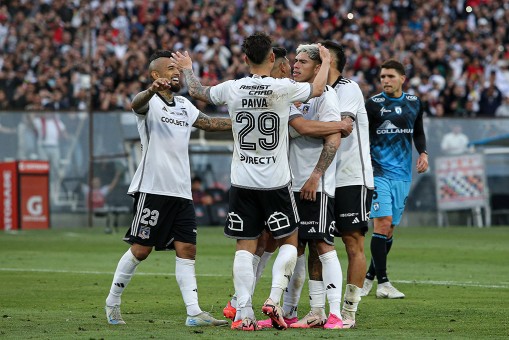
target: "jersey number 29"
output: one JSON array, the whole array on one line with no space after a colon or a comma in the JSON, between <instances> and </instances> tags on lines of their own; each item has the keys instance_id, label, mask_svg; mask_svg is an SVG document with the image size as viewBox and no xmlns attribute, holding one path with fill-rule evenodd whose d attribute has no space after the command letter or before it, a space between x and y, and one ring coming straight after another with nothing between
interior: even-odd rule
<instances>
[{"instance_id":1,"label":"jersey number 29","mask_svg":"<svg viewBox=\"0 0 509 340\"><path fill-rule=\"evenodd\" d=\"M273 150L278 146L279 140L279 129L280 119L278 115L273 112L264 112L259 115L257 120L252 113L246 111L242 111L237 113L235 120L238 123L242 123L246 120L246 125L239 131L238 136L240 149L247 150L257 150L257 143L263 150ZM248 142L245 140L250 133L257 128L256 135L263 135L258 138L258 143ZM264 138L263 136L271 137L269 138Z\"/></svg>"}]
</instances>

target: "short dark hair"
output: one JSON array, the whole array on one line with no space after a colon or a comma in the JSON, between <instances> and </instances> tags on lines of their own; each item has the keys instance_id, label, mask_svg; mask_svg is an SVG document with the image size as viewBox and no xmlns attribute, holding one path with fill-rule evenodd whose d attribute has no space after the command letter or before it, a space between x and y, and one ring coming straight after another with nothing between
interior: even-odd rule
<instances>
[{"instance_id":1,"label":"short dark hair","mask_svg":"<svg viewBox=\"0 0 509 340\"><path fill-rule=\"evenodd\" d=\"M346 59L343 47L338 43L334 41L330 40L327 40L320 43L326 48L329 49L330 53L335 55L336 63L336 67L338 71L342 73L346 63Z\"/></svg>"},{"instance_id":2,"label":"short dark hair","mask_svg":"<svg viewBox=\"0 0 509 340\"><path fill-rule=\"evenodd\" d=\"M382 69L394 69L401 75L406 75L406 72L404 67L402 63L394 59L390 59L386 61L382 63L383 64L379 67Z\"/></svg>"},{"instance_id":3,"label":"short dark hair","mask_svg":"<svg viewBox=\"0 0 509 340\"><path fill-rule=\"evenodd\" d=\"M287 52L286 48L282 47L274 47L272 48L274 55L275 53L275 59L284 58L287 56Z\"/></svg>"},{"instance_id":4,"label":"short dark hair","mask_svg":"<svg viewBox=\"0 0 509 340\"><path fill-rule=\"evenodd\" d=\"M158 50L152 54L149 59L149 64L153 61L157 59L162 57L164 58L168 58L172 57L172 52L167 50Z\"/></svg>"},{"instance_id":5,"label":"short dark hair","mask_svg":"<svg viewBox=\"0 0 509 340\"><path fill-rule=\"evenodd\" d=\"M270 36L263 32L257 32L244 39L242 46L242 52L245 53L248 59L255 64L259 65L263 63L267 57L268 53L272 51L272 40Z\"/></svg>"}]
</instances>

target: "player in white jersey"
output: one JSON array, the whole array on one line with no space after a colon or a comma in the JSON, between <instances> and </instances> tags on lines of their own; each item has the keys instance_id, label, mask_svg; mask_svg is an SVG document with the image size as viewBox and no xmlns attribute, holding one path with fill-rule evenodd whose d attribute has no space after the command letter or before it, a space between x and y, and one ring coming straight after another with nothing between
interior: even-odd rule
<instances>
[{"instance_id":1,"label":"player in white jersey","mask_svg":"<svg viewBox=\"0 0 509 340\"><path fill-rule=\"evenodd\" d=\"M294 268L297 255L297 226L298 220L290 184L291 179L287 153L288 145L288 124L290 104L297 101L304 102L311 98L322 94L327 76L330 58L327 50L320 46L320 55L324 63L313 83L297 83L288 79L275 79L269 76L275 60L271 45L271 39L267 34L258 32L245 39L242 46L246 62L249 66L252 76L237 80L231 80L212 87L203 87L193 74L191 60L187 54L175 53L175 62L182 67L192 96L215 104L226 104L231 118L235 144L232 165L229 214L225 228L225 235L237 239L237 249L233 266L234 284L242 321L235 328L241 330L256 330L257 326L251 301L252 287L254 283L253 256L257 246L257 240L266 224L274 237L280 241L281 246L273 267L272 287L271 292L262 309L273 321L275 327L283 329L288 327L283 318L279 302Z\"/></svg>"},{"instance_id":2,"label":"player in white jersey","mask_svg":"<svg viewBox=\"0 0 509 340\"><path fill-rule=\"evenodd\" d=\"M181 291L187 312L186 326L219 326L228 324L223 320L217 320L199 308L195 272L196 238L197 224L191 192L191 180L188 150L191 127L195 127L209 131L231 130L231 120L227 118L211 118L202 113L184 97L173 95L181 89L179 78L181 72L171 64L171 51L158 51L149 58L149 73L154 81L148 89L137 94L132 101L132 107L137 119L142 148L142 158L128 191L135 199L135 215L131 226L123 239L132 245L119 261L106 302L106 311L107 319L110 324L125 324L120 312L121 295L131 279L139 263L147 258L153 249L158 250L176 249L176 278Z\"/></svg>"},{"instance_id":3,"label":"player in white jersey","mask_svg":"<svg viewBox=\"0 0 509 340\"><path fill-rule=\"evenodd\" d=\"M323 137L340 132L342 136L348 136L352 130L352 125L351 120L335 121L324 122L316 120L308 120L292 105L297 114L290 114L291 118L289 125L302 136L306 136ZM277 241L272 237L270 233L264 230L257 243L257 249L253 258L253 265L255 273L255 283L253 287L253 291L264 269L267 262L273 253L277 248ZM273 47L273 51L275 56L275 62L271 72L271 77L276 78L290 78L291 74L291 67L287 55L286 49L281 47ZM297 257L297 264L290 281L287 290L291 289L291 286L299 283L305 275L305 255L303 254ZM288 326L297 321L296 310L296 306L299 302L293 303L288 302L285 295L283 310L284 314L289 314L291 309L293 317L289 318L283 317ZM223 310L223 315L228 318L234 320L239 317L236 312L237 302L237 297L235 293L232 298ZM268 328L272 327L272 319L258 321L259 328Z\"/></svg>"},{"instance_id":4,"label":"player in white jersey","mask_svg":"<svg viewBox=\"0 0 509 340\"><path fill-rule=\"evenodd\" d=\"M326 290L330 308L329 319L325 313L325 298L322 303L315 304L316 300L311 298L312 309L309 315L291 325L292 328L302 328L321 327L333 329L342 327L340 308L342 283L341 268L334 246L334 238L332 232L334 228L334 202L336 153L341 141L341 133L337 133L320 138L315 138L300 136L291 131L291 135L296 137L290 141L290 164L293 175L292 184L300 218L298 255L303 256L306 246L315 249L323 266L318 273L314 267L314 263L309 262L309 286L320 285L320 291ZM341 121L338 99L331 87L327 87L321 96L300 104L295 116L303 116L306 120L315 121ZM298 46L294 65L293 76L297 82L311 82L322 67L317 44L307 44ZM304 281L300 279L300 287L292 287L293 291L287 291L284 296L285 306L290 306L289 300L295 300L292 310L285 310L287 318L291 319L293 315L287 314L295 311ZM311 323L307 323L310 315L316 316Z\"/></svg>"},{"instance_id":5,"label":"player in white jersey","mask_svg":"<svg viewBox=\"0 0 509 340\"><path fill-rule=\"evenodd\" d=\"M348 137L343 139L338 152L338 158L336 170L335 211L336 229L335 236L341 236L346 249L348 260L347 277L342 312L344 328L353 328L355 324L355 318L366 269L366 260L364 252L364 241L367 230L374 187L373 172L370 153L369 130L368 119L362 92L358 84L349 79L342 77L342 72L346 62L344 51L341 45L332 41L324 41L324 45L331 50L331 67L329 73L328 84L333 87L339 99L341 116L351 116L355 119L353 132Z\"/></svg>"}]
</instances>

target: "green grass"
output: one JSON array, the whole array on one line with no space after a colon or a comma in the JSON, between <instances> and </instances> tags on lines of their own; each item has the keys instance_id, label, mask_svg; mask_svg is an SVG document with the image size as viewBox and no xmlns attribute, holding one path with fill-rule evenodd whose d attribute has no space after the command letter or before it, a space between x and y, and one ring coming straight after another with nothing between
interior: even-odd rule
<instances>
[{"instance_id":1,"label":"green grass","mask_svg":"<svg viewBox=\"0 0 509 340\"><path fill-rule=\"evenodd\" d=\"M336 331L310 330L264 331L240 334L227 328L189 328L184 326L185 310L174 274L174 252L155 252L137 268L137 272L123 296L122 312L127 326L111 326L106 323L103 307L117 262L127 248L120 234L105 235L100 228L64 229L44 231L22 231L16 234L0 233L0 338L13 339L180 339L238 339L267 338L288 339L300 336L314 338L344 337L348 338L453 339L509 338L509 278L507 262L509 257L509 227L483 228L401 228L396 232L394 244L389 259L389 275L394 284L406 294L407 298L400 300L377 300L373 294L363 299L359 307L357 329ZM197 266L200 306L218 317L222 315L222 308L233 292L231 273L235 242L224 237L221 228L201 228L199 232ZM259 308L268 294L270 286L270 272L266 271L257 288L254 299L258 319L262 317ZM307 287L305 285L300 305L301 316L308 311ZM346 265L342 243L338 240L337 247L344 270ZM369 236L365 245L369 257Z\"/></svg>"}]
</instances>

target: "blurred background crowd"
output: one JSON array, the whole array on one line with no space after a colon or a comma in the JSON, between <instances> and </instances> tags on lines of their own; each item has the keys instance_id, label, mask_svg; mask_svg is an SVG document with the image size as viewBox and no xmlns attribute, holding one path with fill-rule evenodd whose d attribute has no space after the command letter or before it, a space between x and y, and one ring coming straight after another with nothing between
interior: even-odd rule
<instances>
[{"instance_id":1,"label":"blurred background crowd","mask_svg":"<svg viewBox=\"0 0 509 340\"><path fill-rule=\"evenodd\" d=\"M441 117L482 117L509 116L509 1L471 0L397 0L364 1L360 0L191 0L161 1L139 0L66 1L61 0L13 0L0 2L0 110L87 110L89 88L94 111L129 110L132 97L149 83L146 70L148 56L157 49L186 50L192 54L195 70L205 86L246 75L247 69L242 60L241 44L244 37L256 31L270 32L276 44L287 48L291 62L298 44L329 39L339 41L345 46L348 59L344 75L358 81L366 98L380 91L377 78L378 66L383 60L393 57L402 61L407 69L406 91L420 95L426 105L426 115ZM215 112L225 109L197 104L204 112Z\"/></svg>"}]
</instances>

